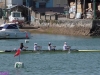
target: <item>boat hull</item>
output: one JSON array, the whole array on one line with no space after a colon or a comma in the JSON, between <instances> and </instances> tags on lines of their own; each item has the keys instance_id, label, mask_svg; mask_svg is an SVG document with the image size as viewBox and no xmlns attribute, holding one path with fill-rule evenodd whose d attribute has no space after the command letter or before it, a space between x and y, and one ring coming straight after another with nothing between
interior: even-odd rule
<instances>
[{"instance_id":1,"label":"boat hull","mask_svg":"<svg viewBox=\"0 0 100 75\"><path fill-rule=\"evenodd\" d=\"M31 34L27 32L27 36L26 37L26 32L0 32L0 39L27 39L25 38L29 39L31 35L29 35Z\"/></svg>"},{"instance_id":2,"label":"boat hull","mask_svg":"<svg viewBox=\"0 0 100 75\"><path fill-rule=\"evenodd\" d=\"M55 53L59 52L57 53L65 52L63 53L74 52L100 52L100 50L81 50L71 49L70 51L68 50L49 50L51 51L47 50L36 50L38 51L30 50L25 50L21 51L21 55L23 53L36 53L40 52L45 53L52 53L57 52ZM0 53L15 53L17 51L13 50L0 50Z\"/></svg>"},{"instance_id":3,"label":"boat hull","mask_svg":"<svg viewBox=\"0 0 100 75\"><path fill-rule=\"evenodd\" d=\"M19 24L11 23L3 23L5 24L1 24L0 27L0 39L26 39L27 37L27 39L31 37L29 32L24 31L26 32L24 32L20 31L18 25Z\"/></svg>"},{"instance_id":4,"label":"boat hull","mask_svg":"<svg viewBox=\"0 0 100 75\"><path fill-rule=\"evenodd\" d=\"M36 50L38 51L30 50L24 50L20 52L23 53L34 53L41 52L45 53L56 52L70 52L68 50L62 51L64 50L49 50L51 51L47 50ZM13 50L3 50L5 51L0 51L0 53L15 53L17 51ZM78 50L71 50L71 52L78 52Z\"/></svg>"}]
</instances>

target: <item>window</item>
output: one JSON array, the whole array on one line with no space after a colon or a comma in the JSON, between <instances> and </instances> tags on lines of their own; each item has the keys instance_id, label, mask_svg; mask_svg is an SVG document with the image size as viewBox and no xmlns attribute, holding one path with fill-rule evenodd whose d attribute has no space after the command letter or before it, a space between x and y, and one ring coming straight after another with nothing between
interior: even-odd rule
<instances>
[{"instance_id":1,"label":"window","mask_svg":"<svg viewBox=\"0 0 100 75\"><path fill-rule=\"evenodd\" d=\"M41 2L40 4L39 2L39 8L46 8L46 3L45 2Z\"/></svg>"},{"instance_id":2,"label":"window","mask_svg":"<svg viewBox=\"0 0 100 75\"><path fill-rule=\"evenodd\" d=\"M0 29L1 31L3 27L0 27Z\"/></svg>"},{"instance_id":3,"label":"window","mask_svg":"<svg viewBox=\"0 0 100 75\"><path fill-rule=\"evenodd\" d=\"M1 0L0 0L0 2L4 2Z\"/></svg>"},{"instance_id":4,"label":"window","mask_svg":"<svg viewBox=\"0 0 100 75\"><path fill-rule=\"evenodd\" d=\"M45 15L45 13L41 13L41 15Z\"/></svg>"},{"instance_id":5,"label":"window","mask_svg":"<svg viewBox=\"0 0 100 75\"><path fill-rule=\"evenodd\" d=\"M18 29L16 24L11 24L5 29Z\"/></svg>"},{"instance_id":6,"label":"window","mask_svg":"<svg viewBox=\"0 0 100 75\"><path fill-rule=\"evenodd\" d=\"M96 0L96 2L100 2L100 0Z\"/></svg>"},{"instance_id":7,"label":"window","mask_svg":"<svg viewBox=\"0 0 100 75\"><path fill-rule=\"evenodd\" d=\"M57 4L57 7L60 7L60 4Z\"/></svg>"},{"instance_id":8,"label":"window","mask_svg":"<svg viewBox=\"0 0 100 75\"><path fill-rule=\"evenodd\" d=\"M26 5L26 0L23 0L23 5L27 6Z\"/></svg>"},{"instance_id":9,"label":"window","mask_svg":"<svg viewBox=\"0 0 100 75\"><path fill-rule=\"evenodd\" d=\"M100 2L100 0L95 0L95 3L96 2ZM93 2L94 0L88 0L89 2Z\"/></svg>"},{"instance_id":10,"label":"window","mask_svg":"<svg viewBox=\"0 0 100 75\"><path fill-rule=\"evenodd\" d=\"M20 13L13 13L13 17L20 17Z\"/></svg>"}]
</instances>

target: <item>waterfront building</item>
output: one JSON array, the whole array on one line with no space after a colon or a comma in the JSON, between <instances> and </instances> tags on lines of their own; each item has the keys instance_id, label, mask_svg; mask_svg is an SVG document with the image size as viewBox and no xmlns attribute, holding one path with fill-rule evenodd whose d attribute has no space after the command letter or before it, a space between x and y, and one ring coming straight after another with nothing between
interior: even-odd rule
<instances>
[{"instance_id":1,"label":"waterfront building","mask_svg":"<svg viewBox=\"0 0 100 75\"><path fill-rule=\"evenodd\" d=\"M5 7L5 2L8 9L9 8L13 6L14 5L24 5L29 8L30 8L33 13L34 13L34 17L40 18L41 19L43 15L45 19L45 15L51 15L49 16L54 15L57 13L58 14L62 14L66 15L66 13L69 13L68 7L70 8L74 5L76 7L75 10L76 15L78 14L79 16L81 12L81 18L99 18L100 17L99 13L100 15L100 1L98 0L94 1L96 0L0 0L0 8L4 9ZM70 17L74 18L76 17L73 17L73 13L70 13L70 16L69 19ZM88 11L91 11L92 15L91 14L87 14ZM73 3L71 6L72 1ZM51 19L51 17L48 18ZM94 11L96 12L93 12ZM84 16L85 14L85 17Z\"/></svg>"}]
</instances>

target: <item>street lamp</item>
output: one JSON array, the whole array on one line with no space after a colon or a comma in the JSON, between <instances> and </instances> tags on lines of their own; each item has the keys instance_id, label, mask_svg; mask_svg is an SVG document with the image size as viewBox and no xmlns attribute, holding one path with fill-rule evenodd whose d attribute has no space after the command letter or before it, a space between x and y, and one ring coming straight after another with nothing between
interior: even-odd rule
<instances>
[{"instance_id":1,"label":"street lamp","mask_svg":"<svg viewBox=\"0 0 100 75\"><path fill-rule=\"evenodd\" d=\"M6 0L5 1L5 10L4 8L5 13L4 18L6 23Z\"/></svg>"}]
</instances>

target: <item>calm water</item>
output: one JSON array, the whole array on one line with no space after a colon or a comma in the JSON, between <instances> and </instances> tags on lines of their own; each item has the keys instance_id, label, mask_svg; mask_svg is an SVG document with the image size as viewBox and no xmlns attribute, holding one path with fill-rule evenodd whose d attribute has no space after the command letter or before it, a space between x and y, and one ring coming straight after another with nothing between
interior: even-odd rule
<instances>
[{"instance_id":1,"label":"calm water","mask_svg":"<svg viewBox=\"0 0 100 75\"><path fill-rule=\"evenodd\" d=\"M16 69L14 67L15 62L19 61L18 60L18 57L14 57L14 54L0 54L0 71L7 72L10 74L8 75L100 75L100 59L99 61L100 56L100 52L78 52L64 53L59 53L53 52L55 53L38 53L22 54L21 57L21 61L24 62L24 68ZM51 42L52 44L57 46L56 49L62 49L63 43L66 41L68 45L70 45L73 49L77 49L100 50L100 38L84 37L74 37L70 36L52 35L38 34L34 34L30 40L30 42L28 43L24 43L26 41L23 39L15 40L17 39L9 40L3 40L5 39L0 40L0 49L2 50L18 48L20 43L22 42L25 44L23 45L30 47L27 49L33 49L33 45L34 43L38 43L38 45L42 46L42 49L47 49L47 46L48 42Z\"/></svg>"},{"instance_id":2,"label":"calm water","mask_svg":"<svg viewBox=\"0 0 100 75\"><path fill-rule=\"evenodd\" d=\"M44 50L47 50L48 42L49 42L53 43L51 44L57 46L56 49L59 50L60 49L61 51L64 42L68 42L66 43L71 46L72 49L84 49L89 50L93 49L91 50L100 49L100 38L86 37L76 37L68 36L54 35L40 34L34 34L30 40L29 38L29 43L25 43L25 39L21 39L17 40L15 39L3 40L5 39L0 40L0 49L3 50L8 49L6 50L10 49L11 50L15 48L19 48L20 43L23 42L25 46L28 46L28 49L33 49L34 42L35 43L36 43L41 46L42 46L43 51Z\"/></svg>"}]
</instances>

